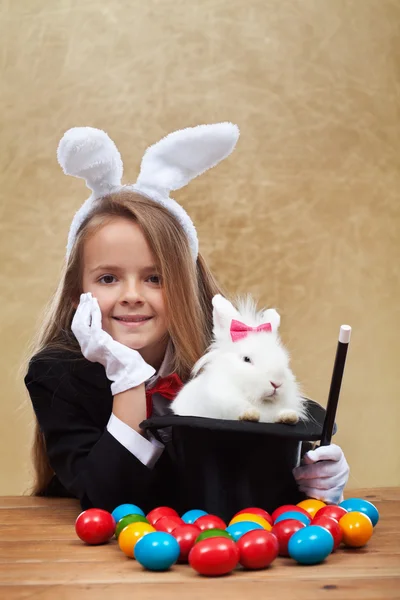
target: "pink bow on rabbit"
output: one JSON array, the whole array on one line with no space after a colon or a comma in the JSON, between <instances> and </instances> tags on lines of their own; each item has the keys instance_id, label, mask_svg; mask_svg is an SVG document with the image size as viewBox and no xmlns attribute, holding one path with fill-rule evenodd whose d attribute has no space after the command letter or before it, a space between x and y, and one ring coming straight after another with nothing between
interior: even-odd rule
<instances>
[{"instance_id":1,"label":"pink bow on rabbit","mask_svg":"<svg viewBox=\"0 0 400 600\"><path fill-rule=\"evenodd\" d=\"M264 331L271 332L272 328L271 323L265 323L260 325L256 327L252 327L248 326L242 322L237 320L233 319L231 323L230 329L230 333L232 341L235 342L247 337L248 333L253 332L257 332Z\"/></svg>"}]
</instances>

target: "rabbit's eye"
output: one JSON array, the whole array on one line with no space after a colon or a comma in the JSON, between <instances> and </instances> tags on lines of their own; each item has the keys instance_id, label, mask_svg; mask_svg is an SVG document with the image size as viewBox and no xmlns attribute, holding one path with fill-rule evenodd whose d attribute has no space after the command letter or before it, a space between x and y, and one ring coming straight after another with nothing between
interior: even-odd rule
<instances>
[{"instance_id":1,"label":"rabbit's eye","mask_svg":"<svg viewBox=\"0 0 400 600\"><path fill-rule=\"evenodd\" d=\"M243 358L244 362L252 363L251 359L249 358L251 357L245 356Z\"/></svg>"}]
</instances>

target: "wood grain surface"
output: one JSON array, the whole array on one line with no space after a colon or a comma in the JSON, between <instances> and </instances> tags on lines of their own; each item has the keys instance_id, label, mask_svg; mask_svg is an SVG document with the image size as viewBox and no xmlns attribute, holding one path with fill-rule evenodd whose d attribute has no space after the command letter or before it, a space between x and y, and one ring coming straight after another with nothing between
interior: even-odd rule
<instances>
[{"instance_id":1,"label":"wood grain surface","mask_svg":"<svg viewBox=\"0 0 400 600\"><path fill-rule=\"evenodd\" d=\"M108 598L139 598L143 600L159 597L165 600L180 598L199 599L203 597L234 600L239 598L266 599L270 598L306 600L317 597L343 600L400 598L400 488L380 488L372 490L352 490L351 495L366 498L376 504L380 513L380 520L369 543L365 548L354 550L341 548L320 565L308 567L295 564L291 559L279 558L267 569L259 571L245 571L240 568L229 576L217 578L204 578L198 575L187 565L176 565L167 572L155 573L144 571L136 561L127 558L121 553L115 540L106 545L93 547L83 544L75 535L74 522L81 509L75 500L23 497L0 497L0 598L6 600L38 599L59 600L77 598L86 600Z\"/></svg>"}]
</instances>

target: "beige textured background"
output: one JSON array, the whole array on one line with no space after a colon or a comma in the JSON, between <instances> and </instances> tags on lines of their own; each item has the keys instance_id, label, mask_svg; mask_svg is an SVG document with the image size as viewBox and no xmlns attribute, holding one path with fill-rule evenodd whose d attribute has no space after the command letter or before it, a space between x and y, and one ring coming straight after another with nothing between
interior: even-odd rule
<instances>
[{"instance_id":1,"label":"beige textured background","mask_svg":"<svg viewBox=\"0 0 400 600\"><path fill-rule=\"evenodd\" d=\"M122 151L127 181L133 181L146 146L175 128L227 119L239 124L242 134L236 151L229 160L176 194L198 225L202 251L228 291L255 292L263 303L278 307L282 314L282 334L292 353L294 369L307 393L325 405L340 323L351 323L353 330L338 415L339 432L336 438L351 464L351 486L400 485L398 368L399 344L400 34L400 2L385 0L123 0L2 0L0 4L1 234L1 345L0 494L22 494L29 484L30 407L16 372L40 311L56 284L70 220L87 195L83 182L63 176L54 157L58 140L66 129L75 125L89 125L106 129Z\"/></svg>"}]
</instances>

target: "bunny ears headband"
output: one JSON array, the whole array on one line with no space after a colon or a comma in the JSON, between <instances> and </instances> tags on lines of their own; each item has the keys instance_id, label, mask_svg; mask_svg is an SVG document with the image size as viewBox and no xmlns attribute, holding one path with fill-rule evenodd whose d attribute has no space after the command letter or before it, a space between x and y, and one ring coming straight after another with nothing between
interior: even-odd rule
<instances>
[{"instance_id":1,"label":"bunny ears headband","mask_svg":"<svg viewBox=\"0 0 400 600\"><path fill-rule=\"evenodd\" d=\"M89 127L78 127L68 130L60 141L57 152L57 158L65 174L85 179L87 187L93 192L76 213L71 223L67 245L67 259L70 253L80 226L95 204L105 195L123 189L127 189L140 193L165 207L176 217L187 235L194 261L198 254L198 240L195 226L183 207L170 197L170 191L182 188L198 175L215 166L232 153L239 137L239 130L237 126L228 122L182 129L171 133L147 149L142 159L139 177L134 185L122 186L123 163L116 145L104 131Z\"/></svg>"}]
</instances>

